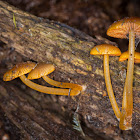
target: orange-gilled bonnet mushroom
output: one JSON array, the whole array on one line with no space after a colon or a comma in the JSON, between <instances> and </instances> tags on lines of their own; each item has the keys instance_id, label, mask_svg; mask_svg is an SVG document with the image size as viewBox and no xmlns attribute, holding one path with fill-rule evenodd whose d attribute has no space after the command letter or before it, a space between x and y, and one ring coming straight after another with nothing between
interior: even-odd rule
<instances>
[{"instance_id":1,"label":"orange-gilled bonnet mushroom","mask_svg":"<svg viewBox=\"0 0 140 140\"><path fill-rule=\"evenodd\" d=\"M63 95L69 96L67 95L73 96L77 95L81 92L78 90L73 90L72 88L70 92L69 89L65 89L53 88L48 87L37 84L33 82L26 78L27 77L23 74L26 74L30 72L30 71L36 67L36 64L32 62L26 62L18 64L4 74L3 79L5 81L9 81L14 79L18 77L22 80L22 82L31 88L40 92L46 93L48 94Z\"/></svg>"},{"instance_id":2,"label":"orange-gilled bonnet mushroom","mask_svg":"<svg viewBox=\"0 0 140 140\"><path fill-rule=\"evenodd\" d=\"M120 111L115 98L112 87L111 82L109 68L109 56L120 56L121 54L121 53L120 49L115 46L113 46L109 44L100 44L102 45L98 45L93 48L90 53L92 55L103 55L104 57L104 73L106 86L109 98L113 109L116 116L119 121L120 119Z\"/></svg>"},{"instance_id":3,"label":"orange-gilled bonnet mushroom","mask_svg":"<svg viewBox=\"0 0 140 140\"><path fill-rule=\"evenodd\" d=\"M135 43L135 38L140 38L140 18L130 17L131 18L126 18L119 21L115 22L109 27L107 31L107 35L112 36L110 37L121 38L128 38L128 34L129 36L129 46L128 50L129 54L127 68L127 74L124 88L124 92L126 89L126 98L128 99L124 99L122 100L127 100L127 105L126 110L123 110L124 113L125 111L125 117L123 125L124 125L122 129L121 127L120 129L125 130L132 129L132 121L133 103L133 91L132 93L133 87L133 77L134 65L134 61Z\"/></svg>"},{"instance_id":4,"label":"orange-gilled bonnet mushroom","mask_svg":"<svg viewBox=\"0 0 140 140\"><path fill-rule=\"evenodd\" d=\"M42 77L45 81L51 85L58 87L65 88L67 88L81 91L85 88L84 87L77 84L69 83L60 82L53 80L47 76L49 74L55 70L55 68L53 64L39 63L40 64L36 64L38 65L29 73L27 78L31 80L32 79L37 79Z\"/></svg>"}]
</instances>

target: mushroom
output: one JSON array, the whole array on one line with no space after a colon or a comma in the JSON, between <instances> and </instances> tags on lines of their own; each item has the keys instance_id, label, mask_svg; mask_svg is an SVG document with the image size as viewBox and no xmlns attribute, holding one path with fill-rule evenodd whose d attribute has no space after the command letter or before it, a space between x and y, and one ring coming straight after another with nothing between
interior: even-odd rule
<instances>
[{"instance_id":1,"label":"mushroom","mask_svg":"<svg viewBox=\"0 0 140 140\"><path fill-rule=\"evenodd\" d=\"M68 88L81 91L85 88L84 87L77 84L70 83L66 83L60 82L53 80L47 76L49 74L55 70L55 69L54 65L50 64L43 63L39 63L35 68L36 69L34 69L29 73L27 78L31 80L32 79L37 79L42 77L45 81L51 85L58 87L64 88Z\"/></svg>"},{"instance_id":2,"label":"mushroom","mask_svg":"<svg viewBox=\"0 0 140 140\"><path fill-rule=\"evenodd\" d=\"M111 82L109 68L109 56L120 56L121 54L121 53L120 49L115 46L113 46L109 44L100 44L102 45L98 45L93 48L90 53L92 55L104 55L104 73L106 86L109 98L113 109L116 116L119 121L120 119L120 111L115 98L112 87Z\"/></svg>"},{"instance_id":3,"label":"mushroom","mask_svg":"<svg viewBox=\"0 0 140 140\"><path fill-rule=\"evenodd\" d=\"M124 125L123 129L127 130L132 129L132 120L133 102L133 94L132 90L133 86L133 77L134 65L134 61L135 43L135 38L139 38L140 36L140 18L130 17L131 18L126 18L119 21L115 22L111 25L107 31L107 35L112 36L110 37L121 38L128 38L128 34L129 36L129 46L128 50L129 54L127 68L127 74L124 88L124 92L126 89L126 96L123 96L124 99L124 97L127 98L122 100L126 100L127 104L125 110L122 111L125 112L125 117L123 125ZM121 127L120 129L122 129Z\"/></svg>"},{"instance_id":4,"label":"mushroom","mask_svg":"<svg viewBox=\"0 0 140 140\"><path fill-rule=\"evenodd\" d=\"M30 71L36 67L36 64L32 62L26 62L18 64L4 74L3 79L5 81L9 81L14 79L18 77L22 80L22 82L31 88L40 92L46 93L48 94L63 95L69 96L67 95L73 96L77 95L81 92L79 90L75 90L71 89L73 90L66 89L52 88L40 85L33 82L26 78L27 77L23 74L26 74L30 72Z\"/></svg>"},{"instance_id":5,"label":"mushroom","mask_svg":"<svg viewBox=\"0 0 140 140\"><path fill-rule=\"evenodd\" d=\"M123 93L122 109L121 117L119 127L123 130L127 130L128 129L125 124L124 126L124 123L127 123L125 119L127 104L127 96L126 89L126 85L125 85ZM121 62L128 59L129 55L128 51L127 51L123 53L122 53L119 59L120 63ZM134 62L136 63L140 63L140 53L139 52L135 52L134 55Z\"/></svg>"},{"instance_id":6,"label":"mushroom","mask_svg":"<svg viewBox=\"0 0 140 140\"><path fill-rule=\"evenodd\" d=\"M16 65L11 69L4 74L3 79L5 81L10 81L16 78L21 76L22 75L29 73L32 69L36 67L36 63L28 61L29 62L23 62Z\"/></svg>"},{"instance_id":7,"label":"mushroom","mask_svg":"<svg viewBox=\"0 0 140 140\"><path fill-rule=\"evenodd\" d=\"M119 59L120 63L121 62L128 59L129 55L128 51L127 51L123 53L122 53ZM140 58L140 53L139 52L135 52L134 55L134 63L135 63L139 62Z\"/></svg>"}]
</instances>

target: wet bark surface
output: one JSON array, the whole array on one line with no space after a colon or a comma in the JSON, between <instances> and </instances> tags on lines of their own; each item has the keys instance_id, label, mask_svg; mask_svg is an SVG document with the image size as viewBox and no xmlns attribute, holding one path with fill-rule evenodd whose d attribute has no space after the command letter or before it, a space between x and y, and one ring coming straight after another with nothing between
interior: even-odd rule
<instances>
[{"instance_id":1,"label":"wet bark surface","mask_svg":"<svg viewBox=\"0 0 140 140\"><path fill-rule=\"evenodd\" d=\"M86 139L109 139L140 139L140 131L139 127L140 123L140 99L139 95L140 91L140 69L139 65L135 65L134 78L134 88L133 86L134 100L133 127L132 131L120 131L118 125L119 124L113 113L108 96L106 96L106 89L103 72L103 56L90 56L89 51L90 53L91 48L98 44L106 43L117 44L99 36L97 38L93 38L80 31L61 23L37 17L28 13L26 13L6 3L0 1L0 40L3 42L0 48L0 108L1 112L0 117L0 124L2 131L9 134L12 139L38 139L36 140L45 139L66 139L70 140L73 139L77 140ZM4 82L2 79L3 75L9 68L18 63L24 61L28 61L52 63L56 66L56 70L49 76L58 81L77 83L86 86L84 93L72 98L70 97L50 95L37 92L27 87L18 79L16 79L10 82ZM121 107L123 87L124 85L126 70L126 63L118 62L118 57L110 57L110 70L113 88L119 108ZM73 129L73 116L78 107L79 120L81 121L81 125L86 136L85 137L79 132ZM42 79L34 81L40 84L48 86Z\"/></svg>"}]
</instances>

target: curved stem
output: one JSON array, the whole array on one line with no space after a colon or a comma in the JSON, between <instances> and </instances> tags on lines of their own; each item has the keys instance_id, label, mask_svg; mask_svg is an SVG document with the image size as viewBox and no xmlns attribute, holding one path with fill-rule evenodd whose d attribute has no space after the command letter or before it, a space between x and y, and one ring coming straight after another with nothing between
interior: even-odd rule
<instances>
[{"instance_id":1,"label":"curved stem","mask_svg":"<svg viewBox=\"0 0 140 140\"><path fill-rule=\"evenodd\" d=\"M130 30L129 35L129 47L128 52L129 50L129 55L127 67L127 73L124 89L123 95L122 110L125 110L126 114L125 112L125 118L126 119L120 118L124 120L124 121L121 126L120 124L120 129L125 128L123 127L127 128L124 130L132 129L132 120L133 104L133 78L134 64L134 60L135 44L135 34L133 30Z\"/></svg>"},{"instance_id":2,"label":"curved stem","mask_svg":"<svg viewBox=\"0 0 140 140\"><path fill-rule=\"evenodd\" d=\"M107 55L104 55L104 73L106 86L109 98L113 109L116 116L119 121L120 119L120 111L115 98L112 87L111 82L109 68L109 55L105 54Z\"/></svg>"},{"instance_id":3,"label":"curved stem","mask_svg":"<svg viewBox=\"0 0 140 140\"><path fill-rule=\"evenodd\" d=\"M35 83L27 79L25 75L21 75L23 76L20 76L20 78L24 84L25 84L31 88L40 92L46 93L49 94L61 95L72 96L78 95L80 92L81 91L75 90L64 89L54 88L46 87Z\"/></svg>"},{"instance_id":4,"label":"curved stem","mask_svg":"<svg viewBox=\"0 0 140 140\"><path fill-rule=\"evenodd\" d=\"M81 90L79 91L83 90L82 86L78 85L79 84L68 83L60 82L53 80L47 76L43 76L42 78L48 83L51 85L58 87L65 88L70 88L76 90Z\"/></svg>"}]
</instances>

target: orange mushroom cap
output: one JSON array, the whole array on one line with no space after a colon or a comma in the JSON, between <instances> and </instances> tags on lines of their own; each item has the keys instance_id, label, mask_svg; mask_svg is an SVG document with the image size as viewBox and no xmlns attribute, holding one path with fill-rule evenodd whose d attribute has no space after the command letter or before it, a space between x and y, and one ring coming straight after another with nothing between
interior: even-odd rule
<instances>
[{"instance_id":1,"label":"orange mushroom cap","mask_svg":"<svg viewBox=\"0 0 140 140\"><path fill-rule=\"evenodd\" d=\"M140 38L140 18L136 17L131 17L129 18L125 18L121 20L115 22L109 27L107 31L107 35L112 37L119 38L127 38L128 33L129 35L129 30L132 29L135 31L136 37Z\"/></svg>"},{"instance_id":2,"label":"orange mushroom cap","mask_svg":"<svg viewBox=\"0 0 140 140\"><path fill-rule=\"evenodd\" d=\"M102 45L98 45L93 48L92 49L90 52L91 55L101 55L108 54L110 56L120 56L121 54L121 52L119 48L115 46L108 44L100 44Z\"/></svg>"},{"instance_id":3,"label":"orange mushroom cap","mask_svg":"<svg viewBox=\"0 0 140 140\"><path fill-rule=\"evenodd\" d=\"M23 62L21 63L20 63L16 65L11 69L4 74L3 79L5 81L10 81L22 75L29 73L36 65L36 63L32 62Z\"/></svg>"},{"instance_id":4,"label":"orange mushroom cap","mask_svg":"<svg viewBox=\"0 0 140 140\"><path fill-rule=\"evenodd\" d=\"M119 59L120 63L121 62L125 60L128 59L129 55L128 51L127 51L123 53L122 53ZM139 52L135 52L134 57L134 62L136 63L140 61L140 53Z\"/></svg>"},{"instance_id":5,"label":"orange mushroom cap","mask_svg":"<svg viewBox=\"0 0 140 140\"><path fill-rule=\"evenodd\" d=\"M42 63L38 63L40 64L36 64L38 65L29 73L27 78L30 79L36 79L41 78L41 77L49 74L55 70L55 69L54 65L50 64Z\"/></svg>"}]
</instances>

